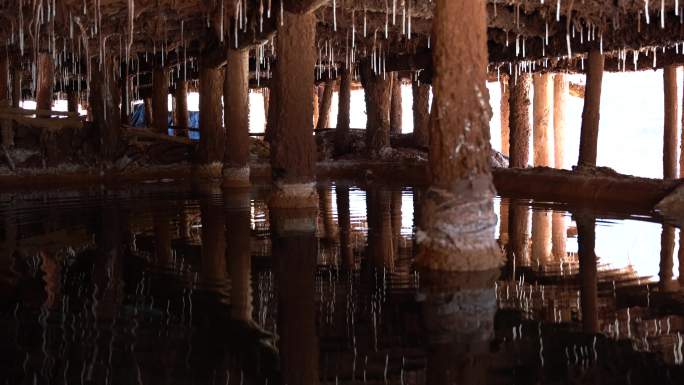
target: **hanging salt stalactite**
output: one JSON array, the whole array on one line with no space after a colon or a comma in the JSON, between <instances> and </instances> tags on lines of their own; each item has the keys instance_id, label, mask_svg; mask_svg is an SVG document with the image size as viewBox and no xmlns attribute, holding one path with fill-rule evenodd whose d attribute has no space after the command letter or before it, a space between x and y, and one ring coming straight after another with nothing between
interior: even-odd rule
<instances>
[{"instance_id":1,"label":"hanging salt stalactite","mask_svg":"<svg viewBox=\"0 0 684 385\"><path fill-rule=\"evenodd\" d=\"M259 6L258 10L259 14L259 31L260 33L263 32L263 15L264 9L263 0L259 0Z\"/></svg>"},{"instance_id":2,"label":"hanging salt stalactite","mask_svg":"<svg viewBox=\"0 0 684 385\"><path fill-rule=\"evenodd\" d=\"M409 4L407 14L408 23L408 27L407 34L408 40L411 40L411 34L412 36L411 29L412 31L411 24L412 19L411 10L411 5L410 0L409 0Z\"/></svg>"},{"instance_id":3,"label":"hanging salt stalactite","mask_svg":"<svg viewBox=\"0 0 684 385\"><path fill-rule=\"evenodd\" d=\"M224 9L224 0L221 0L220 5L220 23L219 21L220 28L219 26L220 34L220 42L223 43L224 41L224 20L225 16Z\"/></svg>"},{"instance_id":4,"label":"hanging salt stalactite","mask_svg":"<svg viewBox=\"0 0 684 385\"><path fill-rule=\"evenodd\" d=\"M556 22L560 22L561 4L561 0L557 0L556 11Z\"/></svg>"},{"instance_id":5,"label":"hanging salt stalactite","mask_svg":"<svg viewBox=\"0 0 684 385\"><path fill-rule=\"evenodd\" d=\"M367 36L367 18L365 5L364 4L363 22L363 37L366 38Z\"/></svg>"},{"instance_id":6,"label":"hanging salt stalactite","mask_svg":"<svg viewBox=\"0 0 684 385\"><path fill-rule=\"evenodd\" d=\"M664 29L665 27L665 17L666 13L665 8L665 0L661 0L661 12L660 16L661 22L661 29Z\"/></svg>"},{"instance_id":7,"label":"hanging salt stalactite","mask_svg":"<svg viewBox=\"0 0 684 385\"><path fill-rule=\"evenodd\" d=\"M281 0L280 3L280 24L281 26L284 25L284 10L283 1Z\"/></svg>"},{"instance_id":8,"label":"hanging salt stalactite","mask_svg":"<svg viewBox=\"0 0 684 385\"><path fill-rule=\"evenodd\" d=\"M267 5L267 18L270 18L271 16L271 1L273 0L268 0Z\"/></svg>"},{"instance_id":9,"label":"hanging salt stalactite","mask_svg":"<svg viewBox=\"0 0 684 385\"><path fill-rule=\"evenodd\" d=\"M352 47L355 47L355 35L356 31L355 26L355 10L352 10Z\"/></svg>"},{"instance_id":10,"label":"hanging salt stalactite","mask_svg":"<svg viewBox=\"0 0 684 385\"><path fill-rule=\"evenodd\" d=\"M127 0L128 8L128 39L126 55L127 59L129 57L134 38L134 23L135 13L134 0Z\"/></svg>"},{"instance_id":11,"label":"hanging salt stalactite","mask_svg":"<svg viewBox=\"0 0 684 385\"><path fill-rule=\"evenodd\" d=\"M644 0L644 8L646 24L650 24L650 19L649 4L649 0Z\"/></svg>"},{"instance_id":12,"label":"hanging salt stalactite","mask_svg":"<svg viewBox=\"0 0 684 385\"><path fill-rule=\"evenodd\" d=\"M406 33L406 9L406 0L402 0L402 35L405 35Z\"/></svg>"},{"instance_id":13,"label":"hanging salt stalactite","mask_svg":"<svg viewBox=\"0 0 684 385\"><path fill-rule=\"evenodd\" d=\"M336 8L336 0L332 0L333 14L333 29L336 33L337 30L337 26ZM281 0L281 4L282 4L282 0Z\"/></svg>"}]
</instances>

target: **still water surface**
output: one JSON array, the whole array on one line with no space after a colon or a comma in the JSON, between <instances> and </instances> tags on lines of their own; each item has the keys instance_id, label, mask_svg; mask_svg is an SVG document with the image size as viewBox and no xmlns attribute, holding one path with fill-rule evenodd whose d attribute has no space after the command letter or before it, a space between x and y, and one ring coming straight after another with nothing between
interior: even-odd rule
<instances>
[{"instance_id":1,"label":"still water surface","mask_svg":"<svg viewBox=\"0 0 684 385\"><path fill-rule=\"evenodd\" d=\"M500 270L489 274L429 276L413 269L415 222L420 212L421 189L334 185L319 186L319 211L268 210L268 186L255 186L248 192L187 193L170 186L149 186L132 191L50 192L0 195L0 384L436 384L683 383L684 283L679 278L679 231L650 216L576 209L571 214L559 205L502 199L493 202L501 220L496 232L507 260Z\"/></svg>"}]
</instances>

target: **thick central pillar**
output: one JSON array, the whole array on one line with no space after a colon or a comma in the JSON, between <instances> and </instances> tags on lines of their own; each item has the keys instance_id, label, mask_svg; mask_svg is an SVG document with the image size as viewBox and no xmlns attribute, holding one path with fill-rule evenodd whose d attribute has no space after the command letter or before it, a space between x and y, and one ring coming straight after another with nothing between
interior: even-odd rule
<instances>
[{"instance_id":1,"label":"thick central pillar","mask_svg":"<svg viewBox=\"0 0 684 385\"><path fill-rule=\"evenodd\" d=\"M429 144L429 105L430 85L422 84L416 79L414 79L412 83L413 102L412 100L414 130L413 135L416 146L426 148Z\"/></svg>"},{"instance_id":2,"label":"thick central pillar","mask_svg":"<svg viewBox=\"0 0 684 385\"><path fill-rule=\"evenodd\" d=\"M366 147L367 155L372 158L376 158L380 157L384 149L390 147L390 122L391 78L390 74L375 74L372 69L369 60L360 66L360 72L362 84L365 92L365 97L367 117L366 136Z\"/></svg>"},{"instance_id":3,"label":"thick central pillar","mask_svg":"<svg viewBox=\"0 0 684 385\"><path fill-rule=\"evenodd\" d=\"M163 134L167 134L168 130L168 80L166 70L160 66L156 66L153 72L152 99L152 107L154 131Z\"/></svg>"},{"instance_id":4,"label":"thick central pillar","mask_svg":"<svg viewBox=\"0 0 684 385\"><path fill-rule=\"evenodd\" d=\"M330 80L325 82L325 83L322 95L319 100L319 114L317 124L317 129L324 129L330 127L330 115L332 103L334 81Z\"/></svg>"},{"instance_id":5,"label":"thick central pillar","mask_svg":"<svg viewBox=\"0 0 684 385\"><path fill-rule=\"evenodd\" d=\"M497 269L502 261L501 251L495 240L495 230L497 219L493 209L494 188L488 159L490 150L489 121L491 116L486 85L487 75L487 16L485 3L480 1L462 0L438 0L436 4L433 26L434 37L433 60L435 71L433 80L434 94L429 160L431 175L431 185L423 202L421 227L418 239L421 250L417 258L418 265L430 270L455 271L480 271Z\"/></svg>"},{"instance_id":6,"label":"thick central pillar","mask_svg":"<svg viewBox=\"0 0 684 385\"><path fill-rule=\"evenodd\" d=\"M600 105L602 82L604 67L604 55L600 53L599 48L595 48L590 51L588 56L586 88L582 118L579 156L577 168L595 167L597 160L598 135L600 116Z\"/></svg>"},{"instance_id":7,"label":"thick central pillar","mask_svg":"<svg viewBox=\"0 0 684 385\"><path fill-rule=\"evenodd\" d=\"M230 49L228 53L223 93L224 97L224 120L226 131L226 144L223 169L223 184L229 186L245 186L249 185L250 170L248 165L250 140L249 135L249 50L236 50Z\"/></svg>"},{"instance_id":8,"label":"thick central pillar","mask_svg":"<svg viewBox=\"0 0 684 385\"><path fill-rule=\"evenodd\" d=\"M563 169L565 162L565 138L566 116L566 110L567 100L569 93L569 83L566 74L556 74L554 77L553 124L554 136L553 140L554 146L554 166L558 169Z\"/></svg>"},{"instance_id":9,"label":"thick central pillar","mask_svg":"<svg viewBox=\"0 0 684 385\"><path fill-rule=\"evenodd\" d=\"M553 165L551 148L553 88L553 79L551 74L534 74L533 78L534 90L533 117L533 138L534 154L533 163L535 167L549 167ZM552 252L552 221L551 212L547 210L534 210L532 218L532 258L539 263L543 264L548 262Z\"/></svg>"},{"instance_id":10,"label":"thick central pillar","mask_svg":"<svg viewBox=\"0 0 684 385\"><path fill-rule=\"evenodd\" d=\"M99 134L100 140L100 152L105 160L113 161L119 156L122 149L122 139L120 119L120 110L118 104L119 87L117 85L112 72L111 58L106 58L101 71L95 60L91 65L92 69L92 79L91 83L89 104L92 109L92 113L94 126Z\"/></svg>"},{"instance_id":11,"label":"thick central pillar","mask_svg":"<svg viewBox=\"0 0 684 385\"><path fill-rule=\"evenodd\" d=\"M200 140L193 171L195 177L201 180L218 180L222 175L225 135L222 123L223 110L221 104L221 99L223 92L223 69L220 68L200 59L199 82L199 116Z\"/></svg>"},{"instance_id":12,"label":"thick central pillar","mask_svg":"<svg viewBox=\"0 0 684 385\"><path fill-rule=\"evenodd\" d=\"M296 14L284 11L282 23L278 28L277 50L279 54L278 63L275 70L276 74L275 99L276 107L274 132L271 141L271 160L274 188L270 204L275 207L316 207L318 201L314 186L314 173L316 152L313 134L313 96L310 88L314 82L315 50L315 34L316 16L312 14Z\"/></svg>"},{"instance_id":13,"label":"thick central pillar","mask_svg":"<svg viewBox=\"0 0 684 385\"><path fill-rule=\"evenodd\" d=\"M529 115L531 78L529 74L521 74L509 80L510 95L509 97L510 113L509 126L510 124L509 166L512 168L526 168L529 162L529 141L531 132Z\"/></svg>"},{"instance_id":14,"label":"thick central pillar","mask_svg":"<svg viewBox=\"0 0 684 385\"><path fill-rule=\"evenodd\" d=\"M176 120L174 124L176 128L176 132L178 136L184 136L189 137L189 114L187 101L188 85L187 81L182 80L177 82L175 91L176 107L176 112L175 116Z\"/></svg>"},{"instance_id":15,"label":"thick central pillar","mask_svg":"<svg viewBox=\"0 0 684 385\"><path fill-rule=\"evenodd\" d=\"M399 73L395 72L392 75L392 89L391 94L390 117L390 134L402 134L402 103L401 82L401 78L399 77Z\"/></svg>"},{"instance_id":16,"label":"thick central pillar","mask_svg":"<svg viewBox=\"0 0 684 385\"><path fill-rule=\"evenodd\" d=\"M663 68L664 91L664 124L663 147L663 179L673 179L678 177L677 168L678 122L678 106L677 67L674 65L668 65Z\"/></svg>"},{"instance_id":17,"label":"thick central pillar","mask_svg":"<svg viewBox=\"0 0 684 385\"><path fill-rule=\"evenodd\" d=\"M50 111L52 107L52 99L55 79L54 81L55 66L52 55L46 52L42 52L38 54L36 90L36 110Z\"/></svg>"},{"instance_id":18,"label":"thick central pillar","mask_svg":"<svg viewBox=\"0 0 684 385\"><path fill-rule=\"evenodd\" d=\"M350 132L350 116L351 94L351 71L345 68L341 70L339 91L338 98L338 109L337 124L335 134L335 155L338 156L346 154L349 150L350 140L349 136Z\"/></svg>"}]
</instances>

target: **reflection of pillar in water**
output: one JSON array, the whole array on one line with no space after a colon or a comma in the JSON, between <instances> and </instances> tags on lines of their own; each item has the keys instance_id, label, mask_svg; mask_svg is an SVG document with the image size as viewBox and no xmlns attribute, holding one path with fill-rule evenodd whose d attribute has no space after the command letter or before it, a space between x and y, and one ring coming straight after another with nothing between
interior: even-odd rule
<instances>
[{"instance_id":1,"label":"reflection of pillar in water","mask_svg":"<svg viewBox=\"0 0 684 385\"><path fill-rule=\"evenodd\" d=\"M599 331L598 320L598 306L597 259L595 253L595 218L581 215L576 218L578 237L579 273L581 284L581 307L583 330L588 333L596 333Z\"/></svg>"},{"instance_id":2,"label":"reflection of pillar in water","mask_svg":"<svg viewBox=\"0 0 684 385\"><path fill-rule=\"evenodd\" d=\"M335 226L333 218L332 197L332 193L331 186L327 185L320 188L318 190L320 213L322 217L323 229L324 231L323 238L330 239L334 239L336 234Z\"/></svg>"},{"instance_id":3,"label":"reflection of pillar in water","mask_svg":"<svg viewBox=\"0 0 684 385\"><path fill-rule=\"evenodd\" d=\"M429 347L427 353L426 384L434 385L449 384L479 384L488 383L491 361L489 346L494 334L494 317L496 310L496 302L494 284L498 276L498 269L488 271L464 273L421 273L421 280L423 284L421 291L425 294L422 309Z\"/></svg>"},{"instance_id":4,"label":"reflection of pillar in water","mask_svg":"<svg viewBox=\"0 0 684 385\"><path fill-rule=\"evenodd\" d=\"M125 246L123 242L123 228L122 224L126 219L122 217L121 208L114 206L106 206L101 209L101 218L100 227L96 239L98 250L98 260L95 262L94 281L100 290L98 294L100 302L98 309L99 314L105 318L112 316L117 312L118 305L123 298L123 287L121 284L122 267L120 261Z\"/></svg>"},{"instance_id":5,"label":"reflection of pillar in water","mask_svg":"<svg viewBox=\"0 0 684 385\"><path fill-rule=\"evenodd\" d=\"M501 199L500 203L499 218L499 238L502 245L507 245L509 240L509 210L510 208L509 201L505 199Z\"/></svg>"},{"instance_id":6,"label":"reflection of pillar in water","mask_svg":"<svg viewBox=\"0 0 684 385\"><path fill-rule=\"evenodd\" d=\"M205 284L216 285L223 283L226 278L226 263L225 252L226 248L225 239L225 215L221 207L214 206L210 198L202 198L200 202L202 228L201 233L202 246L201 255L201 279Z\"/></svg>"},{"instance_id":7,"label":"reflection of pillar in water","mask_svg":"<svg viewBox=\"0 0 684 385\"><path fill-rule=\"evenodd\" d=\"M393 190L391 193L391 213L392 239L395 253L397 253L400 246L401 233L402 219L402 190Z\"/></svg>"},{"instance_id":8,"label":"reflection of pillar in water","mask_svg":"<svg viewBox=\"0 0 684 385\"><path fill-rule=\"evenodd\" d=\"M508 263L518 266L529 266L530 262L528 254L527 246L529 235L529 207L523 202L511 201L509 211L509 240L507 250Z\"/></svg>"},{"instance_id":9,"label":"reflection of pillar in water","mask_svg":"<svg viewBox=\"0 0 684 385\"><path fill-rule=\"evenodd\" d=\"M367 256L374 266L379 268L382 267L392 270L394 266L394 248L392 236L391 205L391 195L390 191L372 185L367 192L367 209L368 231L368 247Z\"/></svg>"},{"instance_id":10,"label":"reflection of pillar in water","mask_svg":"<svg viewBox=\"0 0 684 385\"><path fill-rule=\"evenodd\" d=\"M534 210L532 216L532 258L536 264L547 264L552 251L552 221L551 212L547 210Z\"/></svg>"},{"instance_id":11,"label":"reflection of pillar in water","mask_svg":"<svg viewBox=\"0 0 684 385\"><path fill-rule=\"evenodd\" d=\"M180 205L179 222L179 236L181 239L188 240L191 238L191 229L192 225L191 220L189 208L186 205L186 201L181 201Z\"/></svg>"},{"instance_id":12,"label":"reflection of pillar in water","mask_svg":"<svg viewBox=\"0 0 684 385\"><path fill-rule=\"evenodd\" d=\"M684 291L684 237L681 230L679 232L679 246L678 251L679 271L679 275L678 279L679 283L680 291Z\"/></svg>"},{"instance_id":13,"label":"reflection of pillar in water","mask_svg":"<svg viewBox=\"0 0 684 385\"><path fill-rule=\"evenodd\" d=\"M660 270L659 274L660 280L659 284L662 290L667 291L671 291L676 289L673 279L673 269L674 265L673 261L675 242L675 230L674 226L663 224L662 228L661 239L660 264Z\"/></svg>"},{"instance_id":14,"label":"reflection of pillar in water","mask_svg":"<svg viewBox=\"0 0 684 385\"><path fill-rule=\"evenodd\" d=\"M319 350L316 329L315 279L317 252L316 227L316 209L281 209L269 206L271 224L273 261L278 297L278 323L280 362L282 370L282 383L292 385L314 385L319 383Z\"/></svg>"},{"instance_id":15,"label":"reflection of pillar in water","mask_svg":"<svg viewBox=\"0 0 684 385\"><path fill-rule=\"evenodd\" d=\"M159 207L154 210L153 217L154 226L156 265L159 266L168 266L171 262L172 247L171 220L169 213L164 207Z\"/></svg>"},{"instance_id":16,"label":"reflection of pillar in water","mask_svg":"<svg viewBox=\"0 0 684 385\"><path fill-rule=\"evenodd\" d=\"M248 189L231 190L225 189L224 194L224 202L227 228L226 233L227 257L229 265L231 284L231 292L232 316L237 319L248 321L252 319L251 261L251 222L250 197Z\"/></svg>"},{"instance_id":17,"label":"reflection of pillar in water","mask_svg":"<svg viewBox=\"0 0 684 385\"><path fill-rule=\"evenodd\" d=\"M567 243L567 228L566 219L563 213L557 212L552 212L552 253L555 261L563 261L567 255L566 247Z\"/></svg>"},{"instance_id":18,"label":"reflection of pillar in water","mask_svg":"<svg viewBox=\"0 0 684 385\"><path fill-rule=\"evenodd\" d=\"M338 221L340 245L340 259L346 269L353 270L355 264L354 260L353 245L351 245L351 232L349 194L349 190L348 186L336 185L336 198L338 214Z\"/></svg>"}]
</instances>

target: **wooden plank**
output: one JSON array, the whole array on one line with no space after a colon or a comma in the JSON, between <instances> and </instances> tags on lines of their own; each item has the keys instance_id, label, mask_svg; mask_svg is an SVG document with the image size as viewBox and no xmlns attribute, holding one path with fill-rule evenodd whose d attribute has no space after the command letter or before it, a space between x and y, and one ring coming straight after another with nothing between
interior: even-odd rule
<instances>
[{"instance_id":1,"label":"wooden plank","mask_svg":"<svg viewBox=\"0 0 684 385\"><path fill-rule=\"evenodd\" d=\"M128 127L124 127L126 135L137 137L156 140L169 142L188 145L192 145L194 143L186 137L170 136L158 133L152 132L151 129L145 128L142 129L138 128Z\"/></svg>"},{"instance_id":2,"label":"wooden plank","mask_svg":"<svg viewBox=\"0 0 684 385\"><path fill-rule=\"evenodd\" d=\"M62 116L74 118L78 118L80 115L76 112L53 111L49 110L43 110L29 109L10 107L0 107L0 113L5 114L31 115L40 115L44 117L53 116Z\"/></svg>"}]
</instances>

